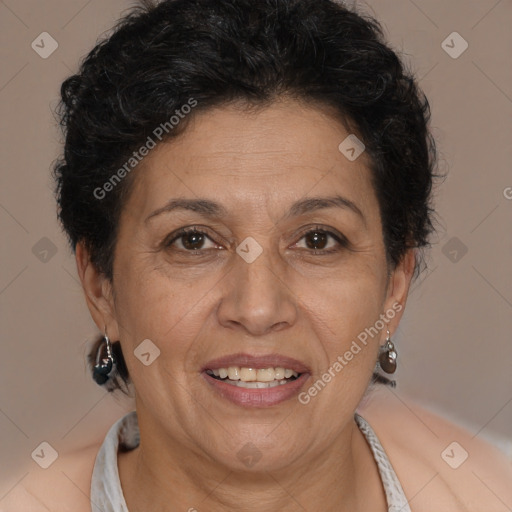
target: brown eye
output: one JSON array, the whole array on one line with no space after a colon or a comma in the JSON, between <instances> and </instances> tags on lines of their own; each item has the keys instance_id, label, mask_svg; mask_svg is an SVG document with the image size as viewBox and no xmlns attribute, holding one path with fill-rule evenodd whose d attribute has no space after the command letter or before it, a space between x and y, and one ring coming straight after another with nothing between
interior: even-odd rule
<instances>
[{"instance_id":1,"label":"brown eye","mask_svg":"<svg viewBox=\"0 0 512 512\"><path fill-rule=\"evenodd\" d=\"M208 249L219 248L206 233L196 228L184 228L173 234L167 242L165 242L165 246L174 250L185 252L189 252L195 254L195 251L206 252ZM209 242L210 246L207 245Z\"/></svg>"},{"instance_id":2,"label":"brown eye","mask_svg":"<svg viewBox=\"0 0 512 512\"><path fill-rule=\"evenodd\" d=\"M311 251L315 254L319 255L333 253L350 247L348 240L343 235L319 228L315 228L304 233L299 241L295 246L301 248Z\"/></svg>"},{"instance_id":3,"label":"brown eye","mask_svg":"<svg viewBox=\"0 0 512 512\"><path fill-rule=\"evenodd\" d=\"M309 249L320 250L324 249L327 244L328 237L327 233L320 231L311 231L305 235L306 245Z\"/></svg>"},{"instance_id":4,"label":"brown eye","mask_svg":"<svg viewBox=\"0 0 512 512\"><path fill-rule=\"evenodd\" d=\"M205 240L205 234L198 232L189 232L181 236L182 244L185 249L190 250L196 250L202 248Z\"/></svg>"}]
</instances>

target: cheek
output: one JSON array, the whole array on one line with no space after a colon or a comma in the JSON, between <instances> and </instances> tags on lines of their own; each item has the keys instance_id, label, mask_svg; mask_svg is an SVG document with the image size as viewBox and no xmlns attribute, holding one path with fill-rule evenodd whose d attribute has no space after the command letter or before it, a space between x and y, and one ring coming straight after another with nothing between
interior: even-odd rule
<instances>
[{"instance_id":1,"label":"cheek","mask_svg":"<svg viewBox=\"0 0 512 512\"><path fill-rule=\"evenodd\" d=\"M126 236L118 242L114 267L116 278L114 285L116 296L116 314L126 326L131 325L141 334L140 330L145 330L154 335L164 330L168 330L193 307L193 301L197 302L197 297L192 297L192 294L187 292L187 284L180 278L182 274L178 268L172 268L158 254L133 248L145 245L141 242L130 246L125 240L130 236Z\"/></svg>"},{"instance_id":2,"label":"cheek","mask_svg":"<svg viewBox=\"0 0 512 512\"><path fill-rule=\"evenodd\" d=\"M310 281L304 280L297 295L305 298L304 303L304 312L313 326L317 339L321 342L324 354L321 362L326 368L352 347L358 361L354 366L362 365L366 367L373 367L373 360L381 334L374 327L383 311L386 289L385 275L378 266L368 264L362 268L358 265L345 272L338 272L329 279Z\"/></svg>"},{"instance_id":3,"label":"cheek","mask_svg":"<svg viewBox=\"0 0 512 512\"><path fill-rule=\"evenodd\" d=\"M378 352L378 346L381 332L374 327L383 311L385 287L378 279L365 279L354 276L331 282L329 293L316 295L316 301L308 306L310 323L314 326L315 336L321 344L313 350L319 365L299 398L299 402L306 407L314 407L319 418L333 417L340 418L339 412L355 410L363 395L374 370ZM334 420L331 429L333 436L340 426Z\"/></svg>"},{"instance_id":4,"label":"cheek","mask_svg":"<svg viewBox=\"0 0 512 512\"><path fill-rule=\"evenodd\" d=\"M143 340L150 339L157 345L162 355L170 355L165 360L177 363L184 358L180 356L190 348L204 326L208 312L212 309L213 291L220 277L214 273L203 273L199 279L183 279L178 269L173 269L164 263L155 264L150 258L132 257L119 257L117 269L119 279L115 286L116 297L115 304L116 317L118 321L123 347L132 353Z\"/></svg>"},{"instance_id":5,"label":"cheek","mask_svg":"<svg viewBox=\"0 0 512 512\"><path fill-rule=\"evenodd\" d=\"M195 341L205 336L204 331L207 311L205 307L207 298L201 299L201 295L178 280L172 281L157 271L136 272L131 271L125 274L133 277L122 282L117 291L116 309L122 349L127 368L139 398L147 404L152 403L154 408L161 408L163 403L178 408L183 397L180 391L169 393L169 389L182 390L186 388L189 374L198 368L193 367L193 361L197 360L201 348ZM145 367L141 354L150 353L150 364Z\"/></svg>"},{"instance_id":6,"label":"cheek","mask_svg":"<svg viewBox=\"0 0 512 512\"><path fill-rule=\"evenodd\" d=\"M368 254L353 258L320 279L308 278L302 279L304 285L301 295L308 298L308 289L315 302L321 302L323 310L332 311L332 316L339 321L341 325L358 324L380 309L385 301L386 283L386 278L384 265L372 255Z\"/></svg>"}]
</instances>

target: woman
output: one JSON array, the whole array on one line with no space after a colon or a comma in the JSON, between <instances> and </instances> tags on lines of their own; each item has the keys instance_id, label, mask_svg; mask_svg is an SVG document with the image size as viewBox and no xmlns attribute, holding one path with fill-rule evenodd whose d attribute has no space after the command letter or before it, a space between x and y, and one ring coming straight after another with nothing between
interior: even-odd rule
<instances>
[{"instance_id":1,"label":"woman","mask_svg":"<svg viewBox=\"0 0 512 512\"><path fill-rule=\"evenodd\" d=\"M398 359L392 339L404 310L411 281L421 268L421 253L432 230L431 191L435 167L435 147L428 129L429 104L394 52L384 43L378 23L329 0L169 0L131 12L89 55L79 71L62 85L62 118L66 133L64 156L55 168L60 218L76 253L77 267L91 315L102 334L90 353L94 379L109 390L134 391L137 410L116 422L102 442L60 463L74 471L71 486L53 490L46 479L26 484L27 493L52 510L151 511L297 511L499 511L512 507L510 463L493 449L457 427L418 408L407 409L388 391Z\"/></svg>"}]
</instances>

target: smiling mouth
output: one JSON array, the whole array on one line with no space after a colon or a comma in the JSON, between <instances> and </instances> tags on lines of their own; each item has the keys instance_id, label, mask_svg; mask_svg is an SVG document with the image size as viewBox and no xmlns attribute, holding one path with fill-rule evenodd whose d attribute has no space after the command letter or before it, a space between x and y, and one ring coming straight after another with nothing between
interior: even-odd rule
<instances>
[{"instance_id":1,"label":"smiling mouth","mask_svg":"<svg viewBox=\"0 0 512 512\"><path fill-rule=\"evenodd\" d=\"M290 369L279 367L272 367L256 369L248 367L231 366L227 368L209 369L205 373L217 380L230 384L230 385L248 389L266 389L287 384L299 378L302 374Z\"/></svg>"}]
</instances>

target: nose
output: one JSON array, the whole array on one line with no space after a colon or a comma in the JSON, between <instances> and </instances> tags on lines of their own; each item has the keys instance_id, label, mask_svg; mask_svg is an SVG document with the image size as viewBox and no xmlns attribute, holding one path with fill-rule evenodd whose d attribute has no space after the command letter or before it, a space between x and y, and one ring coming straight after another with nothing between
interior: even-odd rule
<instances>
[{"instance_id":1,"label":"nose","mask_svg":"<svg viewBox=\"0 0 512 512\"><path fill-rule=\"evenodd\" d=\"M297 297L286 283L287 265L283 262L271 257L270 250L266 249L254 262L248 263L236 254L234 266L226 277L221 301L217 311L219 323L224 327L232 329L239 329L253 336L260 336L292 326L296 322L297 312Z\"/></svg>"}]
</instances>

